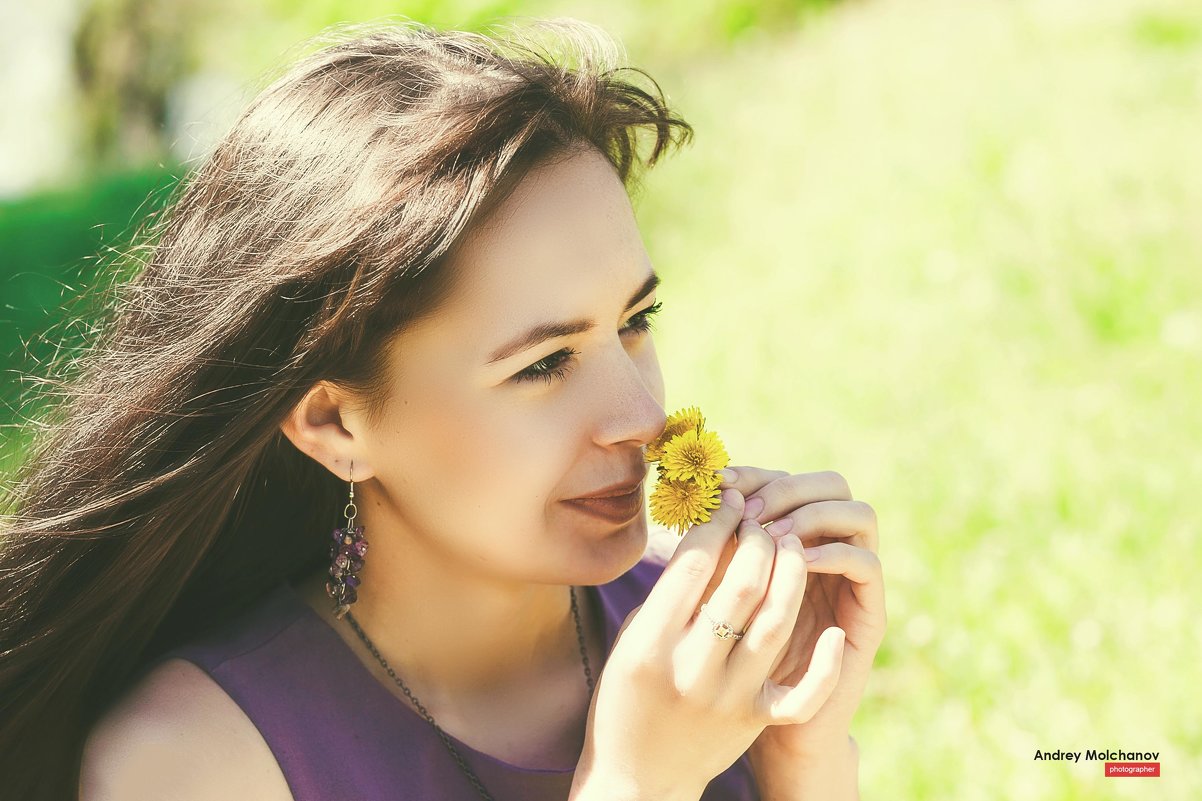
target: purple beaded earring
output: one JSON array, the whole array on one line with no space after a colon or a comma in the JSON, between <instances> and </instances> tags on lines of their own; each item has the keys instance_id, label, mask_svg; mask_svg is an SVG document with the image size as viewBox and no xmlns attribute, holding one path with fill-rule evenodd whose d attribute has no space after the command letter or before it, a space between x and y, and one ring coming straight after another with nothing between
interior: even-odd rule
<instances>
[{"instance_id":1,"label":"purple beaded earring","mask_svg":"<svg viewBox=\"0 0 1202 801\"><path fill-rule=\"evenodd\" d=\"M357 599L357 587L361 584L357 572L363 568L363 559L369 542L363 537L363 527L354 525L357 509L354 500L353 461L350 462L350 482L349 501L343 511L347 519L345 527L334 529L332 533L333 542L330 549L332 563L329 571L331 578L326 584L326 593L337 603L333 611L336 618L341 619Z\"/></svg>"}]
</instances>

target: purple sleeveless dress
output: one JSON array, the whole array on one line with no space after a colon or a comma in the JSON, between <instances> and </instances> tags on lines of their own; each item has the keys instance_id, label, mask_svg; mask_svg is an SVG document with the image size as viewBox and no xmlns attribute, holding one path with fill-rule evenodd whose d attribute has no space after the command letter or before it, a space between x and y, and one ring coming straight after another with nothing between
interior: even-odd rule
<instances>
[{"instance_id":1,"label":"purple sleeveless dress","mask_svg":"<svg viewBox=\"0 0 1202 801\"><path fill-rule=\"evenodd\" d=\"M414 708L382 686L331 626L314 612L291 585L282 581L263 601L213 632L165 653L144 671L172 657L185 659L205 670L253 721L278 762L295 801L476 801L480 796L429 723ZM447 733L453 745L496 801L567 801L575 770L522 768L476 750ZM624 575L605 585L585 587L603 612L606 653L612 650L620 626L632 609L642 603L665 567L645 558ZM700 801L760 801L746 753L709 783Z\"/></svg>"}]
</instances>

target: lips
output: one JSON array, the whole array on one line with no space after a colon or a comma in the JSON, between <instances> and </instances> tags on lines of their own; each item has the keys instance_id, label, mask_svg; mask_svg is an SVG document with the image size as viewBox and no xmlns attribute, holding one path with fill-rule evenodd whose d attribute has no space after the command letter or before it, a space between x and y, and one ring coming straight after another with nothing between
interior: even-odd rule
<instances>
[{"instance_id":1,"label":"lips","mask_svg":"<svg viewBox=\"0 0 1202 801\"><path fill-rule=\"evenodd\" d=\"M567 505L581 512L611 523L624 523L630 521L643 509L642 482L638 481L624 494L601 497L593 496L562 501ZM621 488L609 492L619 492Z\"/></svg>"},{"instance_id":2,"label":"lips","mask_svg":"<svg viewBox=\"0 0 1202 801\"><path fill-rule=\"evenodd\" d=\"M630 482L616 488L612 488L605 490L600 490L594 493L569 500L587 500L619 497L629 495L641 486L642 478L637 481Z\"/></svg>"},{"instance_id":3,"label":"lips","mask_svg":"<svg viewBox=\"0 0 1202 801\"><path fill-rule=\"evenodd\" d=\"M645 469L625 481L600 488L584 495L569 499L570 500L587 500L599 498L609 498L629 495L642 485L646 475Z\"/></svg>"}]
</instances>

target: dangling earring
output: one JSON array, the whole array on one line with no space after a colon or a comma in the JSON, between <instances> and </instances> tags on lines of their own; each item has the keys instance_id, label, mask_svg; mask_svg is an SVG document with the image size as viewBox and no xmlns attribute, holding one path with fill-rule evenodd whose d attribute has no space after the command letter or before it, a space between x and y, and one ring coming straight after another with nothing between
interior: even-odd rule
<instances>
[{"instance_id":1,"label":"dangling earring","mask_svg":"<svg viewBox=\"0 0 1202 801\"><path fill-rule=\"evenodd\" d=\"M357 587L361 584L357 572L362 569L368 542L363 536L363 527L354 525L357 509L354 501L353 462L351 460L349 501L345 507L346 525L342 528L335 528L332 533L333 542L330 551L332 562L329 572L332 578L326 584L326 592L336 603L333 612L336 618L341 619L357 599Z\"/></svg>"}]
</instances>

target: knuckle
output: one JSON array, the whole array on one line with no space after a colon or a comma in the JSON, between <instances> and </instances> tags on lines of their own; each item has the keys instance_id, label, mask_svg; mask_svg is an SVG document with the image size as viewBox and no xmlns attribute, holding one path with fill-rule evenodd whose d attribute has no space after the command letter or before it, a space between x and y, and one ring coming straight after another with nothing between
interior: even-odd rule
<instances>
[{"instance_id":1,"label":"knuckle","mask_svg":"<svg viewBox=\"0 0 1202 801\"><path fill-rule=\"evenodd\" d=\"M687 673L676 672L670 679L667 684L670 696L676 703L700 708L710 706L712 700L709 696L708 688L703 676L695 668Z\"/></svg>"},{"instance_id":2,"label":"knuckle","mask_svg":"<svg viewBox=\"0 0 1202 801\"><path fill-rule=\"evenodd\" d=\"M816 529L820 527L820 518L818 517L822 512L824 508L822 504L806 504L790 513L796 523L791 531L795 534Z\"/></svg>"},{"instance_id":3,"label":"knuckle","mask_svg":"<svg viewBox=\"0 0 1202 801\"><path fill-rule=\"evenodd\" d=\"M873 572L879 574L883 572L882 562L878 554L866 549L861 549L870 568Z\"/></svg>"},{"instance_id":4,"label":"knuckle","mask_svg":"<svg viewBox=\"0 0 1202 801\"><path fill-rule=\"evenodd\" d=\"M757 617L757 625L760 630L760 636L768 643L774 646L787 640L790 636L793 628L790 622L777 615Z\"/></svg>"},{"instance_id":5,"label":"knuckle","mask_svg":"<svg viewBox=\"0 0 1202 801\"><path fill-rule=\"evenodd\" d=\"M750 606L760 600L762 596L762 590L757 584L745 581L741 581L734 584L732 588L732 598L735 604L740 607Z\"/></svg>"},{"instance_id":6,"label":"knuckle","mask_svg":"<svg viewBox=\"0 0 1202 801\"><path fill-rule=\"evenodd\" d=\"M871 520L874 527L875 527L878 521L876 510L871 505L864 501L852 501L861 508L867 517Z\"/></svg>"},{"instance_id":7,"label":"knuckle","mask_svg":"<svg viewBox=\"0 0 1202 801\"><path fill-rule=\"evenodd\" d=\"M761 474L767 480L759 489L755 490L754 495L763 498L766 504L770 505L781 495L788 492L793 485L797 477L783 470L762 470Z\"/></svg>"},{"instance_id":8,"label":"knuckle","mask_svg":"<svg viewBox=\"0 0 1202 801\"><path fill-rule=\"evenodd\" d=\"M650 654L641 654L627 661L626 670L628 675L638 680L659 683L663 683L669 679L669 670L664 661Z\"/></svg>"},{"instance_id":9,"label":"knuckle","mask_svg":"<svg viewBox=\"0 0 1202 801\"><path fill-rule=\"evenodd\" d=\"M750 711L742 698L738 697L736 693L728 692L717 692L714 697L710 699L708 711L713 716L733 721L733 725L741 727L745 726L749 720Z\"/></svg>"},{"instance_id":10,"label":"knuckle","mask_svg":"<svg viewBox=\"0 0 1202 801\"><path fill-rule=\"evenodd\" d=\"M850 557L854 558L858 549L850 543L842 540L836 540L825 544L823 547L830 550L834 556L841 560L845 560Z\"/></svg>"},{"instance_id":11,"label":"knuckle","mask_svg":"<svg viewBox=\"0 0 1202 801\"><path fill-rule=\"evenodd\" d=\"M842 474L833 470L827 470L822 473L834 486L839 487L847 498L851 499L851 492L849 484Z\"/></svg>"},{"instance_id":12,"label":"knuckle","mask_svg":"<svg viewBox=\"0 0 1202 801\"><path fill-rule=\"evenodd\" d=\"M682 553L679 560L679 569L687 578L695 580L706 580L712 576L717 567L713 558L705 551L698 549L691 549Z\"/></svg>"},{"instance_id":13,"label":"knuckle","mask_svg":"<svg viewBox=\"0 0 1202 801\"><path fill-rule=\"evenodd\" d=\"M666 677L665 687L669 695L675 703L688 703L692 698L691 685L687 679L679 674L675 673Z\"/></svg>"},{"instance_id":14,"label":"knuckle","mask_svg":"<svg viewBox=\"0 0 1202 801\"><path fill-rule=\"evenodd\" d=\"M792 474L786 473L782 473L773 484L783 487L790 491L800 488L810 479L805 473Z\"/></svg>"}]
</instances>

